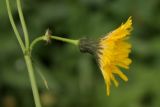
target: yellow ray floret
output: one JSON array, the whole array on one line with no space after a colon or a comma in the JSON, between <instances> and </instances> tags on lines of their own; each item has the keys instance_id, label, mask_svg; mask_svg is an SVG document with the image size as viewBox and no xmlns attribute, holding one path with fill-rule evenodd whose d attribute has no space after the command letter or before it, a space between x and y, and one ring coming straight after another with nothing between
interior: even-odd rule
<instances>
[{"instance_id":1,"label":"yellow ray floret","mask_svg":"<svg viewBox=\"0 0 160 107\"><path fill-rule=\"evenodd\" d=\"M132 20L130 16L129 18L126 22L126 23L121 25L120 27L108 34L103 38L102 37L99 43L100 49L98 50L99 52L98 56L99 58L100 69L101 69L103 76L104 77L107 88L107 95L111 94L110 93L110 88L111 82L112 80L116 87L118 86L118 82L115 78L114 74L116 74L122 79L125 81L128 81L128 79L126 75L122 73L120 69L118 68L121 67L127 69L128 69L130 64L131 64L131 59L128 58L129 54L131 51L131 44L127 42L128 35L129 35L132 28Z\"/></svg>"}]
</instances>

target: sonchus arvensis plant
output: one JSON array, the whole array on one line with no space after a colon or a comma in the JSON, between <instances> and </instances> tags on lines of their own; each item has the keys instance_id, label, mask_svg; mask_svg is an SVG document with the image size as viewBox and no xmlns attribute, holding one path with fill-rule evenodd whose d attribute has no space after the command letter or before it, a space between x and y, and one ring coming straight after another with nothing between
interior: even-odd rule
<instances>
[{"instance_id":1,"label":"sonchus arvensis plant","mask_svg":"<svg viewBox=\"0 0 160 107\"><path fill-rule=\"evenodd\" d=\"M34 40L30 42L30 38L26 24L23 14L22 8L21 5L21 0L16 0L17 3L18 13L22 27L24 39L24 42L21 35L21 34L17 28L16 24L13 17L10 4L10 0L6 0L6 5L9 19L16 37L18 41L24 56L24 60L25 60L29 75L33 94L35 105L37 107L41 107L41 104L37 85L34 73L33 63L31 59L33 48L39 41L46 41L47 43L51 41L51 39L53 39L61 41L72 44L78 46L81 52L87 52L95 56L98 62L100 68L102 72L107 88L107 95L111 94L110 93L110 86L112 81L114 82L115 86L118 86L118 82L115 77L114 74L116 74L121 77L124 81L128 81L128 79L126 75L121 72L120 67L127 69L128 69L130 64L131 64L131 59L128 58L129 54L131 50L131 45L127 41L127 40L132 29L132 20L130 16L126 23L121 25L120 27L106 35L105 37L98 39L100 40L95 41L87 39L74 40L51 35L50 31L48 29L44 36L43 35L34 39ZM46 83L46 81L43 82Z\"/></svg>"},{"instance_id":2,"label":"sonchus arvensis plant","mask_svg":"<svg viewBox=\"0 0 160 107\"><path fill-rule=\"evenodd\" d=\"M101 70L106 84L107 94L109 97L110 93L110 88L112 81L117 88L119 84L115 77L115 75L117 75L122 79L125 81L129 81L128 80L127 76L119 69L122 68L129 69L129 65L130 65L132 61L129 57L129 53L131 52L131 45L128 41L129 36L132 29L132 20L130 16L127 21L119 27L113 31L107 34L103 37L96 41L90 40L85 38L80 40L79 45L80 51L83 52L87 52L96 56L100 69Z\"/></svg>"}]
</instances>

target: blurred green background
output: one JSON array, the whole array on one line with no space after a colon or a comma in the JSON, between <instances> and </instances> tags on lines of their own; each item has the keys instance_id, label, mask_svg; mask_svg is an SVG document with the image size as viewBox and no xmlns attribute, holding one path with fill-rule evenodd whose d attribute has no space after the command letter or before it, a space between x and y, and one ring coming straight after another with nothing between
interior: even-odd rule
<instances>
[{"instance_id":1,"label":"blurred green background","mask_svg":"<svg viewBox=\"0 0 160 107\"><path fill-rule=\"evenodd\" d=\"M106 97L106 90L104 81L95 59L90 54L81 54L77 47L57 41L52 40L52 43L47 45L44 41L34 47L32 59L36 70L35 74L37 79L40 92L40 96L42 101L43 107L89 107L87 106L96 107L160 107L160 31L160 0L23 0L23 9L31 40L44 34L47 28L51 29L53 34L63 37L77 39L84 37L93 38L98 38L115 29L128 19L129 16L132 16L134 29L132 33L130 41L133 45L131 56L130 57L134 60L129 71L123 70L130 80L126 83L120 79L120 84L119 88L115 88L112 84L111 91L111 95ZM1 0L0 3L0 107L34 107L34 105L31 88L22 52L11 27L8 17L5 5L5 0ZM22 33L16 6L16 0L10 0L12 5L13 15L20 32ZM48 82L49 90L47 90L38 72L41 72L45 77Z\"/></svg>"}]
</instances>

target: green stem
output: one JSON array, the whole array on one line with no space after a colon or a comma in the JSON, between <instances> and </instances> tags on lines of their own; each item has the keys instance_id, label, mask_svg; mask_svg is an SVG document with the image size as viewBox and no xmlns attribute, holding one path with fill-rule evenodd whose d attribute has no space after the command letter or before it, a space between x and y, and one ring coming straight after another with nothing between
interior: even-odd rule
<instances>
[{"instance_id":1,"label":"green stem","mask_svg":"<svg viewBox=\"0 0 160 107\"><path fill-rule=\"evenodd\" d=\"M64 42L69 43L74 45L78 45L79 44L79 40L76 40L64 38L56 36L48 35L44 35L42 36L37 38L33 40L30 46L30 52L32 52L33 48L38 42L42 41L46 41L52 39L58 40Z\"/></svg>"},{"instance_id":2,"label":"green stem","mask_svg":"<svg viewBox=\"0 0 160 107\"><path fill-rule=\"evenodd\" d=\"M17 4L18 10L19 15L22 26L22 27L24 34L25 42L26 48L29 48L29 39L28 32L24 18L21 5L21 0L17 0Z\"/></svg>"},{"instance_id":3,"label":"green stem","mask_svg":"<svg viewBox=\"0 0 160 107\"><path fill-rule=\"evenodd\" d=\"M56 36L50 36L51 39L53 39L61 41L75 45L78 45L79 41L80 40L76 40L64 38Z\"/></svg>"},{"instance_id":4,"label":"green stem","mask_svg":"<svg viewBox=\"0 0 160 107\"><path fill-rule=\"evenodd\" d=\"M38 43L38 42L43 40L43 37L39 37L37 38L31 42L30 48L30 52L33 52L32 51L32 50L36 43ZM30 54L31 54L32 53L30 53Z\"/></svg>"},{"instance_id":5,"label":"green stem","mask_svg":"<svg viewBox=\"0 0 160 107\"><path fill-rule=\"evenodd\" d=\"M27 67L30 79L32 89L35 103L36 107L41 107L40 99L37 86L36 82L33 68L31 58L29 55L26 55L25 58L25 60Z\"/></svg>"},{"instance_id":6,"label":"green stem","mask_svg":"<svg viewBox=\"0 0 160 107\"><path fill-rule=\"evenodd\" d=\"M21 5L21 1L19 0L17 0L17 3L18 11L21 23L24 35L26 48L26 52L27 52L25 56L25 60L27 67L28 71L31 84L31 86L32 90L35 103L36 107L41 107L40 99L38 89L36 82L35 76L34 74L34 70L32 64L31 58L29 52L30 54L29 45L30 47L29 38L28 31L26 25L23 14Z\"/></svg>"},{"instance_id":7,"label":"green stem","mask_svg":"<svg viewBox=\"0 0 160 107\"><path fill-rule=\"evenodd\" d=\"M24 32L25 37L26 47L25 46L18 31L16 26L11 12L9 0L6 0L7 11L8 13L11 24L17 39L20 45L23 52L24 56L28 71L30 80L33 93L33 95L36 107L41 107L40 99L37 86L34 74L34 72L31 59L30 54L27 53L30 53L30 50L28 50L29 46L29 38L27 29L25 23L22 12L21 5L19 0L17 2L19 14L21 21Z\"/></svg>"},{"instance_id":8,"label":"green stem","mask_svg":"<svg viewBox=\"0 0 160 107\"><path fill-rule=\"evenodd\" d=\"M6 0L6 2L7 10L10 22L12 26L14 32L18 41L23 52L24 54L25 52L25 47L20 35L14 22L14 20L11 12L9 0Z\"/></svg>"}]
</instances>

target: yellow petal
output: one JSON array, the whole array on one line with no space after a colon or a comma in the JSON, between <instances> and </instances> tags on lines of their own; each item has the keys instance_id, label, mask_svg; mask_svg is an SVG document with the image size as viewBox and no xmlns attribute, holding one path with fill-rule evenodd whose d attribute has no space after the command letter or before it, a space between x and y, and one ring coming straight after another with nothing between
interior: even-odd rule
<instances>
[{"instance_id":1,"label":"yellow petal","mask_svg":"<svg viewBox=\"0 0 160 107\"><path fill-rule=\"evenodd\" d=\"M120 71L117 67L114 67L114 69L113 73L114 73L120 76L120 78L124 80L124 81L128 81L128 80L127 76Z\"/></svg>"},{"instance_id":2,"label":"yellow petal","mask_svg":"<svg viewBox=\"0 0 160 107\"><path fill-rule=\"evenodd\" d=\"M123 24L118 28L110 33L106 36L100 40L99 44L101 48L97 51L102 54L98 54L100 67L101 70L107 87L107 94L109 97L110 93L110 86L112 81L117 88L119 84L114 75L115 74L116 74L122 79L125 81L128 81L128 79L126 75L122 72L120 70L118 67L118 66L123 68L128 69L130 64L131 64L132 61L129 57L128 59L129 54L131 51L131 44L127 42L128 36L129 35L132 28L132 21L130 16L129 19Z\"/></svg>"}]
</instances>

